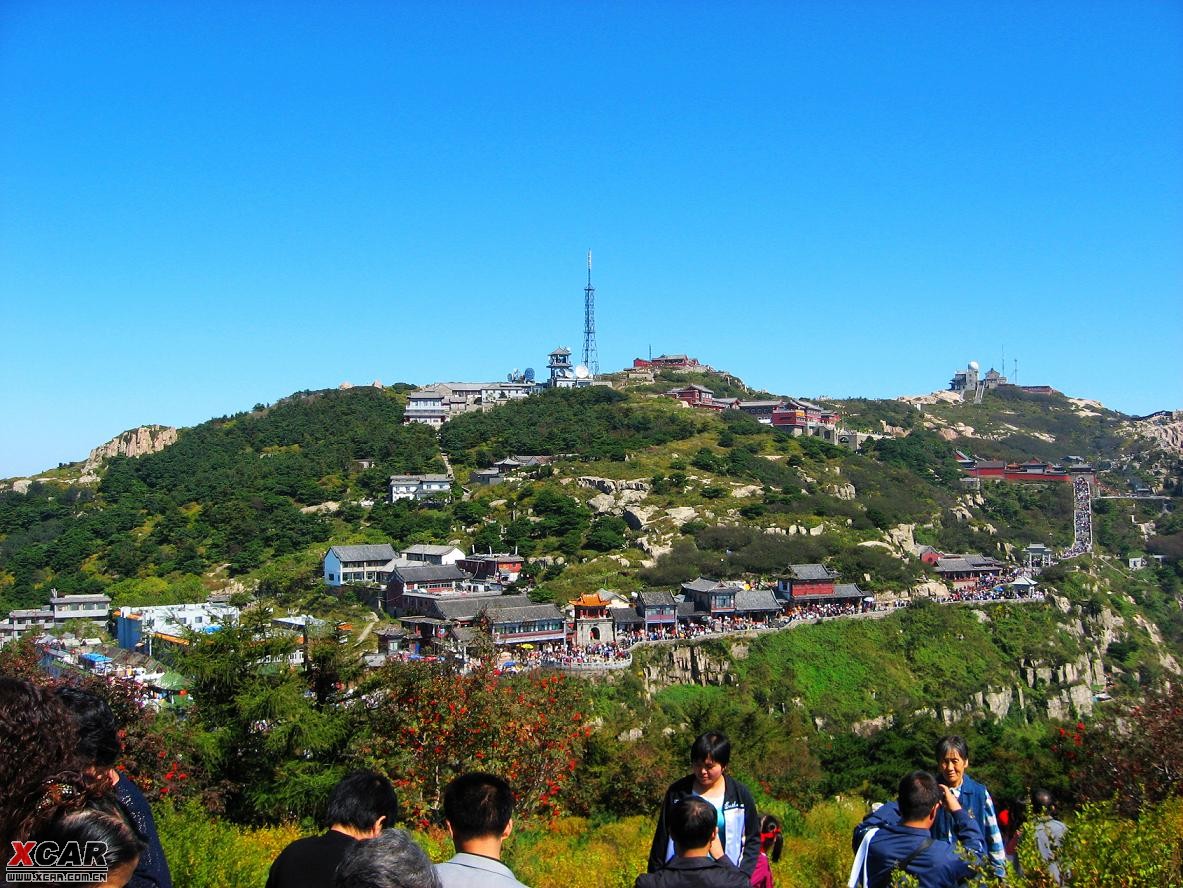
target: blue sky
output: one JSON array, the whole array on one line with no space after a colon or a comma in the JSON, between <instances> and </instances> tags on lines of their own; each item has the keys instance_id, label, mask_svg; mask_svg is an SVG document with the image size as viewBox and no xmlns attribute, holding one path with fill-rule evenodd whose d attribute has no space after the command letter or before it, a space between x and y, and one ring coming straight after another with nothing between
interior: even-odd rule
<instances>
[{"instance_id":1,"label":"blue sky","mask_svg":"<svg viewBox=\"0 0 1183 888\"><path fill-rule=\"evenodd\" d=\"M615 369L648 352L687 352L777 393L888 396L938 389L971 358L987 366L1018 358L1020 383L1046 383L1134 414L1183 406L1183 5L1165 2L389 3L336 2L82 3L9 0L0 6L0 304L2 308L0 478L72 461L124 429L151 422L186 426L300 390L363 382L498 378L515 367L540 366L556 344L580 350L585 250L594 249L600 366Z\"/></svg>"}]
</instances>

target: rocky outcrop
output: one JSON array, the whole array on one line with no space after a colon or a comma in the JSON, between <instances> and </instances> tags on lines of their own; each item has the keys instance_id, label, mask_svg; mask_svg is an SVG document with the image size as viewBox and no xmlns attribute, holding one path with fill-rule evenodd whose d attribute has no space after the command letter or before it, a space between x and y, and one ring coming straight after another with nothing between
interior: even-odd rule
<instances>
[{"instance_id":1,"label":"rocky outcrop","mask_svg":"<svg viewBox=\"0 0 1183 888\"><path fill-rule=\"evenodd\" d=\"M647 692L651 694L667 686L675 684L714 685L718 686L735 685L739 680L732 668L729 656L717 654L702 644L686 644L665 647L660 650L661 655L643 668L642 676Z\"/></svg>"},{"instance_id":2,"label":"rocky outcrop","mask_svg":"<svg viewBox=\"0 0 1183 888\"><path fill-rule=\"evenodd\" d=\"M652 521L658 510L656 508L636 506L628 506L623 509L622 517L632 530L639 531L646 527Z\"/></svg>"},{"instance_id":3,"label":"rocky outcrop","mask_svg":"<svg viewBox=\"0 0 1183 888\"><path fill-rule=\"evenodd\" d=\"M125 432L91 451L84 467L84 473L89 473L110 457L121 456L133 458L160 451L177 441L177 430L172 427L153 425L139 427Z\"/></svg>"},{"instance_id":4,"label":"rocky outcrop","mask_svg":"<svg viewBox=\"0 0 1183 888\"><path fill-rule=\"evenodd\" d=\"M576 483L582 487L594 488L605 494L614 495L621 491L640 491L646 493L650 490L650 482L642 479L632 480L617 480L591 476L581 476L576 479Z\"/></svg>"},{"instance_id":5,"label":"rocky outcrop","mask_svg":"<svg viewBox=\"0 0 1183 888\"><path fill-rule=\"evenodd\" d=\"M592 497L588 502L588 506L597 514L607 514L612 512L616 507L616 503L615 499L611 494L605 493L601 493Z\"/></svg>"}]
</instances>

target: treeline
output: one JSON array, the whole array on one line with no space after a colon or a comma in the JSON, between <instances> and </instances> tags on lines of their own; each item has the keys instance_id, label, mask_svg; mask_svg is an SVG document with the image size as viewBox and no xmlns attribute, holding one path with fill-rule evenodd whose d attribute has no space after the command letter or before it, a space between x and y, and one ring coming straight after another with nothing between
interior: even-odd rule
<instances>
[{"instance_id":1,"label":"treeline","mask_svg":"<svg viewBox=\"0 0 1183 888\"><path fill-rule=\"evenodd\" d=\"M467 413L449 421L441 430L440 438L443 449L458 462L483 467L512 454L550 455L573 454L587 460L622 459L628 454L649 446L665 444L692 436L701 428L705 418L670 402L635 400L620 392L600 385L577 389L555 389L484 412Z\"/></svg>"},{"instance_id":2,"label":"treeline","mask_svg":"<svg viewBox=\"0 0 1183 888\"><path fill-rule=\"evenodd\" d=\"M691 521L683 527L685 538L674 543L672 551L661 556L655 565L640 572L640 579L653 586L675 586L701 575L722 579L732 579L750 575L771 579L785 575L788 565L796 563L824 563L840 573L843 582L858 583L868 592L910 587L924 574L924 568L919 560L904 561L877 547L852 546L832 534L820 536L771 534L749 525L717 526Z\"/></svg>"}]
</instances>

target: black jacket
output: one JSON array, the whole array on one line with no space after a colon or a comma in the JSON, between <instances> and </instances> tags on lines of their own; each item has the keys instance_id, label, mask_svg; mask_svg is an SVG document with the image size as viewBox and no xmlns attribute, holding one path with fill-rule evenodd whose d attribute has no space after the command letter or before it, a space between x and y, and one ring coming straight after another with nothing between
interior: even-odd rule
<instances>
[{"instance_id":1,"label":"black jacket","mask_svg":"<svg viewBox=\"0 0 1183 888\"><path fill-rule=\"evenodd\" d=\"M725 787L723 809L725 828L720 831L720 840L728 856L745 876L750 877L756 865L760 849L759 818L755 802L749 790L742 783L724 773ZM693 775L689 775L670 785L663 800L648 861L648 873L654 873L663 867L672 854L666 823L673 800L693 794Z\"/></svg>"},{"instance_id":2,"label":"black jacket","mask_svg":"<svg viewBox=\"0 0 1183 888\"><path fill-rule=\"evenodd\" d=\"M663 869L638 876L634 888L750 888L749 877L736 868L726 856L716 860L708 857L683 858L676 857L666 863Z\"/></svg>"},{"instance_id":3,"label":"black jacket","mask_svg":"<svg viewBox=\"0 0 1183 888\"><path fill-rule=\"evenodd\" d=\"M119 772L119 779L114 791L116 799L129 818L134 828L143 840L146 847L128 884L129 888L172 888L171 876L149 805L142 793L126 774Z\"/></svg>"},{"instance_id":4,"label":"black jacket","mask_svg":"<svg viewBox=\"0 0 1183 888\"><path fill-rule=\"evenodd\" d=\"M356 844L357 839L338 831L331 829L320 835L296 840L283 849L271 866L265 888L334 888L336 868L347 851Z\"/></svg>"}]
</instances>

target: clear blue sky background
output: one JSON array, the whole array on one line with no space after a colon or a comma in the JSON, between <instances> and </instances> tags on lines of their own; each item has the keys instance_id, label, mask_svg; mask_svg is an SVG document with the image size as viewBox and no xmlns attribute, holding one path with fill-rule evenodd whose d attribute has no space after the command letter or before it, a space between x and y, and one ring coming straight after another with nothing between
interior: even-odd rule
<instances>
[{"instance_id":1,"label":"clear blue sky background","mask_svg":"<svg viewBox=\"0 0 1183 888\"><path fill-rule=\"evenodd\" d=\"M192 424L300 390L372 381L498 378L513 367L542 366L551 347L580 349L585 250L595 250L600 366L615 369L648 352L687 352L779 393L890 396L942 388L957 367L1018 357L1020 383L1047 383L1134 414L1183 405L1183 7L1171 2L406 3L320 2L84 3L8 0L0 5L0 301L3 321L0 477L49 468L139 423Z\"/></svg>"}]
</instances>

